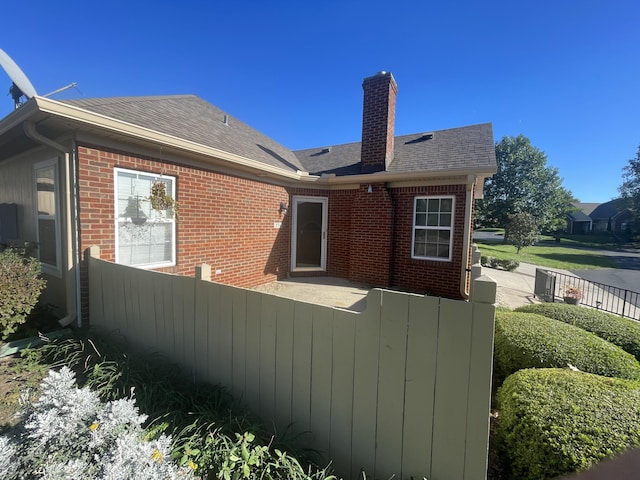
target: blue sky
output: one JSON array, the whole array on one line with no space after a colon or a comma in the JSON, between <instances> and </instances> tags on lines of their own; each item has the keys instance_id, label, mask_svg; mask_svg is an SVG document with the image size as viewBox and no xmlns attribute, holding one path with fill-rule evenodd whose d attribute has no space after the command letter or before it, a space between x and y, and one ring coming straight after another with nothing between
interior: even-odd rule
<instances>
[{"instance_id":1,"label":"blue sky","mask_svg":"<svg viewBox=\"0 0 640 480\"><path fill-rule=\"evenodd\" d=\"M565 186L582 202L603 202L616 197L624 166L636 155L640 137L640 4L637 0L405 1L371 1L329 0L320 2L258 1L88 1L21 1L18 8L5 8L0 33L0 46L21 67L41 96L74 81L79 86L52 98L66 98L190 93L199 96L294 150L361 140L362 79L384 69L392 72L399 86L396 114L396 134L400 135L492 121L495 141L522 133L548 156L548 165L557 168ZM11 97L0 98L0 117L13 109ZM0 91L11 84L0 70Z\"/></svg>"}]
</instances>

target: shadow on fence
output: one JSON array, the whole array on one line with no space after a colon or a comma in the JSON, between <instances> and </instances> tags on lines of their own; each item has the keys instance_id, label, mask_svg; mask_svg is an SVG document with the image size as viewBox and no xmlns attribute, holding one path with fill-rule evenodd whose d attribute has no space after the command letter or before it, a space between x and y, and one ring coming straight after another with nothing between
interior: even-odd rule
<instances>
[{"instance_id":1,"label":"shadow on fence","mask_svg":"<svg viewBox=\"0 0 640 480\"><path fill-rule=\"evenodd\" d=\"M571 290L579 292L579 303L587 306L640 321L640 293L626 289L594 282L577 277L537 267L536 272L534 293L537 298L547 302L563 301L571 304L575 295L570 295Z\"/></svg>"}]
</instances>

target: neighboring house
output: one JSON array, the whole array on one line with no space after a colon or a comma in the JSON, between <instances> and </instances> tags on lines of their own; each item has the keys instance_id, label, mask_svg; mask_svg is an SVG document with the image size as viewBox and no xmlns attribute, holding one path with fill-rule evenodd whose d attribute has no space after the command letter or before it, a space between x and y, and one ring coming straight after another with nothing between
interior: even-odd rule
<instances>
[{"instance_id":1,"label":"neighboring house","mask_svg":"<svg viewBox=\"0 0 640 480\"><path fill-rule=\"evenodd\" d=\"M600 204L596 203L572 203L572 205L576 210L567 215L567 232L570 234L586 234L592 232L593 224L591 217L588 215Z\"/></svg>"},{"instance_id":2,"label":"neighboring house","mask_svg":"<svg viewBox=\"0 0 640 480\"><path fill-rule=\"evenodd\" d=\"M571 204L579 210L568 215L567 222L567 231L571 234L577 234L610 232L619 235L623 235L627 233L628 224L631 220L633 216L631 211L626 205L623 199L619 198L602 204L594 203L577 203Z\"/></svg>"},{"instance_id":3,"label":"neighboring house","mask_svg":"<svg viewBox=\"0 0 640 480\"><path fill-rule=\"evenodd\" d=\"M396 287L453 298L467 297L473 201L481 197L484 178L497 172L491 124L486 124L394 137L396 84L391 74L383 72L365 79L362 142L294 152L199 98L193 95L86 99L59 101L35 96L0 121L0 204L14 205L4 222L17 225L17 240L37 241L39 257L48 281L47 300L56 299L71 319L87 314L88 279L82 253L93 244L99 245L104 259L123 264L193 277L196 265L210 263L214 281L248 288L292 275L332 275L380 287ZM163 182L165 190L179 203L178 217L152 209L148 198L154 182Z\"/></svg>"}]
</instances>

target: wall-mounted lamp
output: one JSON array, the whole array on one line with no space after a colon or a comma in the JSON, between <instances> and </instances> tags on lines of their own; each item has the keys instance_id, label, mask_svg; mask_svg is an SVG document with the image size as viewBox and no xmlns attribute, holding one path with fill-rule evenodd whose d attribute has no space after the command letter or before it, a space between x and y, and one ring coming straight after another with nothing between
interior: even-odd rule
<instances>
[{"instance_id":1,"label":"wall-mounted lamp","mask_svg":"<svg viewBox=\"0 0 640 480\"><path fill-rule=\"evenodd\" d=\"M281 202L280 204L279 211L280 214L286 214L288 210L288 207L286 203L285 202Z\"/></svg>"},{"instance_id":2,"label":"wall-mounted lamp","mask_svg":"<svg viewBox=\"0 0 640 480\"><path fill-rule=\"evenodd\" d=\"M367 193L372 193L372 187L370 183L368 186Z\"/></svg>"}]
</instances>

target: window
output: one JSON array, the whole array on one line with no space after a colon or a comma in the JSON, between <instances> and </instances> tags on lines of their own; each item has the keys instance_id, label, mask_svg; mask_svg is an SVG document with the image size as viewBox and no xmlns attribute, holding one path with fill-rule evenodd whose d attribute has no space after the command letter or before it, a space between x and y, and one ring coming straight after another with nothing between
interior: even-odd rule
<instances>
[{"instance_id":1,"label":"window","mask_svg":"<svg viewBox=\"0 0 640 480\"><path fill-rule=\"evenodd\" d=\"M415 197L414 204L413 235L412 242L412 258L427 259L446 261L451 261L454 197Z\"/></svg>"},{"instance_id":2,"label":"window","mask_svg":"<svg viewBox=\"0 0 640 480\"><path fill-rule=\"evenodd\" d=\"M37 237L39 258L44 272L60 276L61 272L60 249L59 201L58 194L59 185L58 180L57 159L35 164L36 199Z\"/></svg>"},{"instance_id":3,"label":"window","mask_svg":"<svg viewBox=\"0 0 640 480\"><path fill-rule=\"evenodd\" d=\"M154 268L175 265L175 252L176 248L175 233L175 219L171 212L152 209L150 199L151 189L154 182L161 182L165 184L167 194L175 198L175 178L170 176L161 176L140 172L115 168L115 199L116 235L116 263L147 268Z\"/></svg>"}]
</instances>

